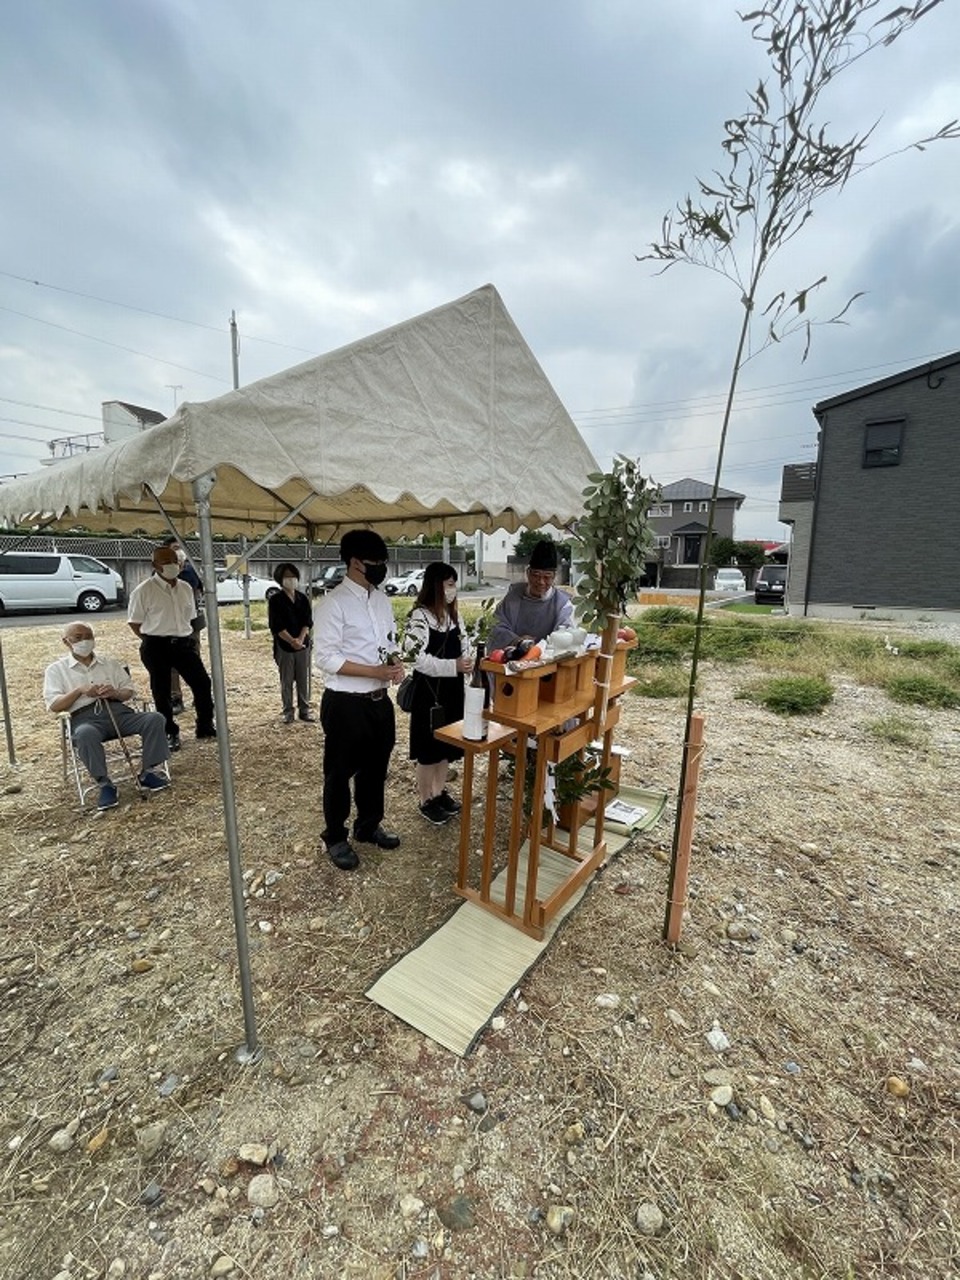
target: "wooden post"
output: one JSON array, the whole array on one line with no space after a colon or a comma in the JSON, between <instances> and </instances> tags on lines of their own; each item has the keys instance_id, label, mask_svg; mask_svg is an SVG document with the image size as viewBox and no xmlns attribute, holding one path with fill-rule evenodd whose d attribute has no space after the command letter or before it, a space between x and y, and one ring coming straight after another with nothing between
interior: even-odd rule
<instances>
[{"instance_id":1,"label":"wooden post","mask_svg":"<svg viewBox=\"0 0 960 1280\"><path fill-rule=\"evenodd\" d=\"M684 747L685 763L683 792L679 799L676 843L671 869L663 936L668 943L675 944L680 940L684 907L686 903L691 849L696 807L697 787L702 756L705 720L702 714L694 713L691 717L689 738Z\"/></svg>"}]
</instances>

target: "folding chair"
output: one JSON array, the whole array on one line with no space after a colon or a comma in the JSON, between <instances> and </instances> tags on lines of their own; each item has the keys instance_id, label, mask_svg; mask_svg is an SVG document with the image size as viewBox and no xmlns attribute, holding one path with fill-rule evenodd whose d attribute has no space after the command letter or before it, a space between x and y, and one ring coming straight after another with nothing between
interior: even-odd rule
<instances>
[{"instance_id":1,"label":"folding chair","mask_svg":"<svg viewBox=\"0 0 960 1280\"><path fill-rule=\"evenodd\" d=\"M85 807L89 796L99 796L100 785L89 774L77 755L71 735L71 716L69 712L60 712L58 716L61 732L61 747L63 778L65 786L69 786L71 778L76 787L81 807ZM118 782L127 776L128 765L120 739L105 740L104 747L110 776ZM169 760L154 766L152 771L170 778ZM141 757L138 775L143 772L144 765ZM147 702L142 709L149 710L151 705Z\"/></svg>"}]
</instances>

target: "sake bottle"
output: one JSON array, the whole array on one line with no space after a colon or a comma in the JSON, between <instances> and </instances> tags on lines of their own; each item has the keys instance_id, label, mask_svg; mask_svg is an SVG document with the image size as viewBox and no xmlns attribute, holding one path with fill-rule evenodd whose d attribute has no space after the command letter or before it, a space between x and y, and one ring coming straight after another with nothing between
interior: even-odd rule
<instances>
[{"instance_id":1,"label":"sake bottle","mask_svg":"<svg viewBox=\"0 0 960 1280\"><path fill-rule=\"evenodd\" d=\"M485 652L484 642L477 642L475 660L470 680L465 692L463 727L462 732L464 739L478 741L487 737L487 722L482 714L489 700L489 688L481 665Z\"/></svg>"}]
</instances>

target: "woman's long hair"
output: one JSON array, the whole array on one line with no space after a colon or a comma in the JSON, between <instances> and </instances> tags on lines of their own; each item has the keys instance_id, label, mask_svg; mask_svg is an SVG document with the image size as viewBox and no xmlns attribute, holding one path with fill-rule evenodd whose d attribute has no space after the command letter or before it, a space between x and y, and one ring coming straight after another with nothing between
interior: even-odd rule
<instances>
[{"instance_id":1,"label":"woman's long hair","mask_svg":"<svg viewBox=\"0 0 960 1280\"><path fill-rule=\"evenodd\" d=\"M444 589L447 582L457 582L458 576L456 570L449 564L442 562L432 562L426 567L423 583L414 604L429 610L441 623L448 617L455 627L459 625L457 600L450 604L445 601Z\"/></svg>"}]
</instances>

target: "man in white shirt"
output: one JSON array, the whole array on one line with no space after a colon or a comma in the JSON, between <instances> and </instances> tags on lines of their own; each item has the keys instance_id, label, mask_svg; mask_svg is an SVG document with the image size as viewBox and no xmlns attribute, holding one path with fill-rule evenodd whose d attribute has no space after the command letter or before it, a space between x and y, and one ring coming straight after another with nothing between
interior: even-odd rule
<instances>
[{"instance_id":1,"label":"man in white shirt","mask_svg":"<svg viewBox=\"0 0 960 1280\"><path fill-rule=\"evenodd\" d=\"M394 706L387 693L388 685L399 683L404 676L391 601L379 588L386 575L387 548L382 538L370 529L349 530L340 541L340 558L348 568L342 583L323 597L315 612L315 658L326 679L319 716L324 733L323 774L324 843L332 863L341 870L357 868L360 861L347 836L351 805L351 780L356 811L352 838L387 850L399 847L399 837L383 828L386 777L396 734Z\"/></svg>"},{"instance_id":2,"label":"man in white shirt","mask_svg":"<svg viewBox=\"0 0 960 1280\"><path fill-rule=\"evenodd\" d=\"M141 661L149 674L152 696L157 709L164 717L170 751L180 750L179 728L173 714L171 694L171 672L176 671L192 690L196 715L196 735L198 739L216 737L211 681L194 641L192 622L197 613L194 589L179 576L180 568L175 550L169 546L160 546L155 550L152 561L155 572L132 591L128 608L128 624L141 641L140 650Z\"/></svg>"},{"instance_id":3,"label":"man in white shirt","mask_svg":"<svg viewBox=\"0 0 960 1280\"><path fill-rule=\"evenodd\" d=\"M77 754L100 788L98 807L102 812L118 805L118 790L108 772L103 743L117 738L117 727L123 736L141 736L143 772L139 776L139 786L148 791L160 791L169 785L169 779L158 770L170 757L162 714L155 712L138 712L125 705L135 693L130 674L119 661L95 653L94 633L86 623L76 622L67 626L62 635L68 654L48 666L45 672L43 695L48 710L55 713L70 712L70 732Z\"/></svg>"}]
</instances>

